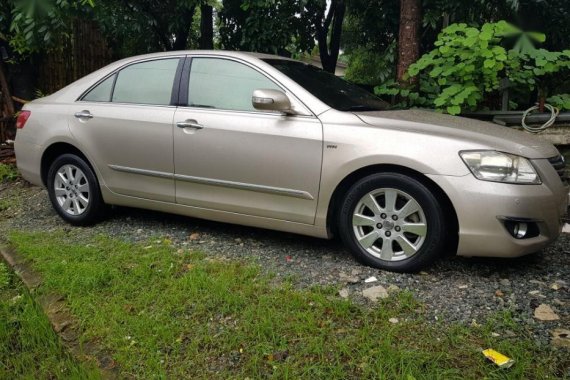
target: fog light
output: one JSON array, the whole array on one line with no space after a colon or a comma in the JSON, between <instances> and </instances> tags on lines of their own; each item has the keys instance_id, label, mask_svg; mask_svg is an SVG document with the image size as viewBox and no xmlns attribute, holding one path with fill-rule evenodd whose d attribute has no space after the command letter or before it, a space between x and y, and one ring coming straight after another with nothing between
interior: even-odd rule
<instances>
[{"instance_id":1,"label":"fog light","mask_svg":"<svg viewBox=\"0 0 570 380\"><path fill-rule=\"evenodd\" d=\"M514 226L513 233L514 237L518 239L520 239L524 238L527 233L528 229L528 227L527 223L516 223Z\"/></svg>"},{"instance_id":2,"label":"fog light","mask_svg":"<svg viewBox=\"0 0 570 380\"><path fill-rule=\"evenodd\" d=\"M521 220L522 218L518 219L505 217L503 220L504 225L511 236L517 239L528 239L536 237L540 235L540 230L537 221L529 219L525 219Z\"/></svg>"}]
</instances>

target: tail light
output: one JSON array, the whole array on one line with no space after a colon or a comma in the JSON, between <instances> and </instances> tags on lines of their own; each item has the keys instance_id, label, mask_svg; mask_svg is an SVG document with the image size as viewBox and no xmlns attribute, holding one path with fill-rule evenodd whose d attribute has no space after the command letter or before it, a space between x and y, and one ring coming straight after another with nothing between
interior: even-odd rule
<instances>
[{"instance_id":1,"label":"tail light","mask_svg":"<svg viewBox=\"0 0 570 380\"><path fill-rule=\"evenodd\" d=\"M16 124L16 128L19 129L25 128L24 127L27 121L31 115L31 111L23 110L21 110L17 118Z\"/></svg>"}]
</instances>

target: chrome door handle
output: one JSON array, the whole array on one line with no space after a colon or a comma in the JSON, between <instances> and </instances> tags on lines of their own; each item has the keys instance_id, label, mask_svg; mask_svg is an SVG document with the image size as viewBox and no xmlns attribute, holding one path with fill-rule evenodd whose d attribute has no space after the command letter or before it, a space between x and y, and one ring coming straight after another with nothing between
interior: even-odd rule
<instances>
[{"instance_id":1,"label":"chrome door handle","mask_svg":"<svg viewBox=\"0 0 570 380\"><path fill-rule=\"evenodd\" d=\"M204 129L204 126L200 124L195 120L191 119L186 119L188 120L178 122L176 123L177 127L182 128Z\"/></svg>"},{"instance_id":2,"label":"chrome door handle","mask_svg":"<svg viewBox=\"0 0 570 380\"><path fill-rule=\"evenodd\" d=\"M90 119L94 117L88 110L83 110L83 111L75 113L74 115L76 118L83 119Z\"/></svg>"}]
</instances>

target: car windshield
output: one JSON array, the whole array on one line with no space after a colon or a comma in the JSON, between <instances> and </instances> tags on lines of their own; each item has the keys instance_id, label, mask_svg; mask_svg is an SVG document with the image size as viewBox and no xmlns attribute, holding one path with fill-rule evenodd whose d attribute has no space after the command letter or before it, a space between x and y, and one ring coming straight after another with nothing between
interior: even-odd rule
<instances>
[{"instance_id":1,"label":"car windshield","mask_svg":"<svg viewBox=\"0 0 570 380\"><path fill-rule=\"evenodd\" d=\"M388 109L388 104L379 98L369 92L334 75L316 67L302 62L279 59L264 59L265 62L271 65L292 79L311 93L332 108L343 111L371 111L384 110Z\"/></svg>"}]
</instances>

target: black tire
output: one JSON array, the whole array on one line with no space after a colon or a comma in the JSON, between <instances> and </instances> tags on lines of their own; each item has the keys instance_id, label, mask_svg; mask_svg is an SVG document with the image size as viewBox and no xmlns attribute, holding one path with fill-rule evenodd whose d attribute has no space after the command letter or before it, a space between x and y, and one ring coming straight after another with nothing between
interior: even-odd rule
<instances>
[{"instance_id":1,"label":"black tire","mask_svg":"<svg viewBox=\"0 0 570 380\"><path fill-rule=\"evenodd\" d=\"M357 260L365 265L396 272L416 272L428 266L442 254L445 248L445 242L446 222L441 203L427 187L419 181L408 176L397 173L380 173L368 176L356 182L347 192L339 210L337 219L339 234L343 242ZM422 218L425 218L426 231L416 252L410 256L397 261L384 260L368 251L358 242L356 229L353 225L353 215L357 206L362 207L361 201L366 194L380 192L384 189L388 191L396 190L412 197L422 209ZM398 231L403 231L404 227L394 227L395 222L387 215L388 225L379 223L380 227L368 227L380 236L382 249L385 241L389 241L385 234L386 229L377 229L386 226L390 228L398 228ZM371 249L376 249L377 239ZM394 243L389 242L391 252ZM368 212L365 206L362 212ZM396 234L393 229L390 234ZM368 216L373 219L377 216ZM403 235L404 231L397 234ZM412 216L417 218L419 214Z\"/></svg>"},{"instance_id":2,"label":"black tire","mask_svg":"<svg viewBox=\"0 0 570 380\"><path fill-rule=\"evenodd\" d=\"M92 225L100 220L104 214L105 206L102 197L98 181L93 171L83 158L73 154L63 154L54 160L49 169L47 177L47 188L50 200L56 212L67 222L73 225L80 226ZM56 176L58 176L58 171L67 166L71 166L77 168L82 172L85 179L82 184L88 183L88 192L81 195L88 194L88 202L87 206L75 215L69 214L59 202L56 193Z\"/></svg>"}]
</instances>

